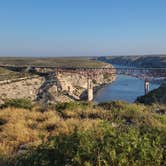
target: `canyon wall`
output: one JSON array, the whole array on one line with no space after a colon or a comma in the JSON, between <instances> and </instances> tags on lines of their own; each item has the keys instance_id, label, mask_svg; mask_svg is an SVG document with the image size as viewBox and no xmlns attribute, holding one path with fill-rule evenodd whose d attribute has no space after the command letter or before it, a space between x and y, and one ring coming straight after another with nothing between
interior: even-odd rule
<instances>
[{"instance_id":1,"label":"canyon wall","mask_svg":"<svg viewBox=\"0 0 166 166\"><path fill-rule=\"evenodd\" d=\"M45 79L42 77L37 77L33 78L28 78L24 79L12 80L1 81L0 84L0 103L3 103L4 100L9 99L26 98L30 98L28 99L34 100L36 99L36 95L40 86L44 83Z\"/></svg>"},{"instance_id":2,"label":"canyon wall","mask_svg":"<svg viewBox=\"0 0 166 166\"><path fill-rule=\"evenodd\" d=\"M166 55L148 55L144 56L115 56L105 57L101 57L97 58L97 60L113 64L120 65L128 66L143 67L148 67L153 68L151 67L158 68L162 67L165 68L166 66Z\"/></svg>"},{"instance_id":3,"label":"canyon wall","mask_svg":"<svg viewBox=\"0 0 166 166\"><path fill-rule=\"evenodd\" d=\"M6 99L27 98L31 99L32 101L36 101L44 103L59 102L65 102L75 100L79 100L86 99L87 95L87 77L78 73L70 73L52 74L52 73L45 76L38 76L30 78L22 79L15 81L9 80L0 82L0 103L3 103ZM94 85L94 87L99 86L110 83L115 79L115 76L110 75L106 77L102 74L100 74L92 80Z\"/></svg>"}]
</instances>

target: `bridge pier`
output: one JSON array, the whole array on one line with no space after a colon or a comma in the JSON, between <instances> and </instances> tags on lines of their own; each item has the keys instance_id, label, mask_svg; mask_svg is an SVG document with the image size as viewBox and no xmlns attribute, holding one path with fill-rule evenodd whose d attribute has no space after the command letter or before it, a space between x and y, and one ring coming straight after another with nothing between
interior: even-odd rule
<instances>
[{"instance_id":1,"label":"bridge pier","mask_svg":"<svg viewBox=\"0 0 166 166\"><path fill-rule=\"evenodd\" d=\"M148 80L145 80L144 85L145 95L148 94L149 90L150 84Z\"/></svg>"},{"instance_id":2,"label":"bridge pier","mask_svg":"<svg viewBox=\"0 0 166 166\"><path fill-rule=\"evenodd\" d=\"M87 80L87 85L88 97L88 101L92 101L93 99L93 84L91 79L89 77Z\"/></svg>"}]
</instances>

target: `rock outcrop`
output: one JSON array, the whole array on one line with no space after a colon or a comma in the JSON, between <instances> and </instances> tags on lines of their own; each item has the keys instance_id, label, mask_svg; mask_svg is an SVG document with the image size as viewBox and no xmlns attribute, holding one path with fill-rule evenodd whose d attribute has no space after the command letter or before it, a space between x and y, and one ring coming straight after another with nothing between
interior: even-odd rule
<instances>
[{"instance_id":1,"label":"rock outcrop","mask_svg":"<svg viewBox=\"0 0 166 166\"><path fill-rule=\"evenodd\" d=\"M13 80L15 81L10 80L1 82L0 87L0 103L3 103L4 100L7 99L28 98L32 100L35 100L37 92L40 87L42 83L43 85L44 79L43 77L36 77L34 78L20 79L17 80L19 81Z\"/></svg>"},{"instance_id":2,"label":"rock outcrop","mask_svg":"<svg viewBox=\"0 0 166 166\"><path fill-rule=\"evenodd\" d=\"M78 73L73 73L75 74L68 72L64 73L58 73L60 74L53 73L49 73L44 76L40 76L33 78L22 79L13 82L12 80L6 82L2 82L0 85L0 101L2 104L4 100L7 99L25 98L29 98L33 101L37 101L42 103L59 102L64 102L74 100L86 99L87 95L87 77ZM96 77L94 77L92 81L93 81L94 87L98 87L104 84L107 84L112 82L115 78L116 77L112 75L108 75L100 74Z\"/></svg>"}]
</instances>

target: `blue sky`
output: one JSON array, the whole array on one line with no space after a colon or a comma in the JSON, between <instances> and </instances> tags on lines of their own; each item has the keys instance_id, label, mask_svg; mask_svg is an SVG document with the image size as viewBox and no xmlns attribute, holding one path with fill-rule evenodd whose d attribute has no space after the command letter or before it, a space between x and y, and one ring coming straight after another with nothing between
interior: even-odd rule
<instances>
[{"instance_id":1,"label":"blue sky","mask_svg":"<svg viewBox=\"0 0 166 166\"><path fill-rule=\"evenodd\" d=\"M0 0L0 56L91 56L114 55L124 55L147 54L162 54L166 53L166 0Z\"/></svg>"}]
</instances>

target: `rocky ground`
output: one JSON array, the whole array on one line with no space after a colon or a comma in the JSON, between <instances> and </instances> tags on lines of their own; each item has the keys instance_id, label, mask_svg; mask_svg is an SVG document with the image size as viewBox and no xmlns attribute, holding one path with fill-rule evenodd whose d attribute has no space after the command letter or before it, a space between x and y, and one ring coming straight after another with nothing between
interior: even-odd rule
<instances>
[{"instance_id":1,"label":"rocky ground","mask_svg":"<svg viewBox=\"0 0 166 166\"><path fill-rule=\"evenodd\" d=\"M0 85L0 103L3 103L4 100L9 99L26 98L28 98L32 100L35 100L38 90L44 82L44 78L42 77L38 77L36 78L30 78L25 80L21 80L16 82L5 83Z\"/></svg>"}]
</instances>

